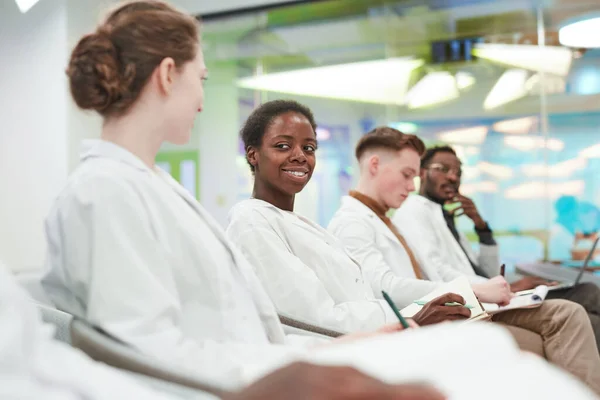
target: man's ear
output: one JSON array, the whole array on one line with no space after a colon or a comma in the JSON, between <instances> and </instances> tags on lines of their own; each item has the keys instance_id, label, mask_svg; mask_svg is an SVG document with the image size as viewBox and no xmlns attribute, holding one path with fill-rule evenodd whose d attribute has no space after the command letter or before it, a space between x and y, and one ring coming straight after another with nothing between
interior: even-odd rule
<instances>
[{"instance_id":1,"label":"man's ear","mask_svg":"<svg viewBox=\"0 0 600 400\"><path fill-rule=\"evenodd\" d=\"M368 158L367 163L368 169L371 175L375 175L378 171L381 163L380 157L378 155L374 154Z\"/></svg>"},{"instance_id":2,"label":"man's ear","mask_svg":"<svg viewBox=\"0 0 600 400\"><path fill-rule=\"evenodd\" d=\"M255 170L257 168L258 163L257 156L258 158L258 153L254 147L250 146L246 149L246 158L249 164L253 166Z\"/></svg>"}]
</instances>

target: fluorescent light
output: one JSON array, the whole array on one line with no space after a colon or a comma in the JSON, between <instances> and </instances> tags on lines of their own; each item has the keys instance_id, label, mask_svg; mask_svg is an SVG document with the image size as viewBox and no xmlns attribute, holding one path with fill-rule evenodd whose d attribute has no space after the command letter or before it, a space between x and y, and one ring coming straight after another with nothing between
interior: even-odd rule
<instances>
[{"instance_id":1,"label":"fluorescent light","mask_svg":"<svg viewBox=\"0 0 600 400\"><path fill-rule=\"evenodd\" d=\"M417 132L418 128L419 127L415 124L410 122L393 122L395 123L390 123L388 126L395 129L407 134L411 134Z\"/></svg>"},{"instance_id":2,"label":"fluorescent light","mask_svg":"<svg viewBox=\"0 0 600 400\"><path fill-rule=\"evenodd\" d=\"M493 125L493 130L498 132L510 134L527 134L538 121L538 117L526 117L522 118L506 120L498 122Z\"/></svg>"},{"instance_id":3,"label":"fluorescent light","mask_svg":"<svg viewBox=\"0 0 600 400\"><path fill-rule=\"evenodd\" d=\"M584 158L574 158L553 165L537 164L524 165L522 168L524 174L530 177L546 177L544 176L555 178L569 178L574 172L585 168L587 164L587 160Z\"/></svg>"},{"instance_id":4,"label":"fluorescent light","mask_svg":"<svg viewBox=\"0 0 600 400\"><path fill-rule=\"evenodd\" d=\"M600 16L590 17L571 22L559 29L559 42L564 46L579 48L595 48L600 47Z\"/></svg>"},{"instance_id":5,"label":"fluorescent light","mask_svg":"<svg viewBox=\"0 0 600 400\"><path fill-rule=\"evenodd\" d=\"M484 109L489 110L500 106L525 96L527 92L525 88L525 83L528 76L528 71L521 69L509 69L503 73L486 98L484 102Z\"/></svg>"},{"instance_id":6,"label":"fluorescent light","mask_svg":"<svg viewBox=\"0 0 600 400\"><path fill-rule=\"evenodd\" d=\"M459 90L463 90L471 86L475 83L475 79L472 74L465 72L460 72L456 73L455 78L456 82L456 86L457 86Z\"/></svg>"},{"instance_id":7,"label":"fluorescent light","mask_svg":"<svg viewBox=\"0 0 600 400\"><path fill-rule=\"evenodd\" d=\"M430 72L418 82L409 92L406 97L408 107L412 109L429 106L445 102L457 98L459 94L455 77L446 71Z\"/></svg>"},{"instance_id":8,"label":"fluorescent light","mask_svg":"<svg viewBox=\"0 0 600 400\"><path fill-rule=\"evenodd\" d=\"M529 151L537 149L541 149L546 148L553 151L559 151L563 150L565 145L564 142L558 139L550 138L546 140L542 137L537 136L533 137L529 136L506 136L504 139L504 144L509 147L522 151Z\"/></svg>"},{"instance_id":9,"label":"fluorescent light","mask_svg":"<svg viewBox=\"0 0 600 400\"><path fill-rule=\"evenodd\" d=\"M584 181L579 180L556 183L552 183L546 184L542 181L536 181L520 184L507 189L504 194L507 199L543 199L549 196L552 200L564 195L582 196L585 186Z\"/></svg>"},{"instance_id":10,"label":"fluorescent light","mask_svg":"<svg viewBox=\"0 0 600 400\"><path fill-rule=\"evenodd\" d=\"M488 128L485 126L474 126L476 127L465 128L442 132L437 134L438 139L444 142L455 144L468 144L466 145L480 144L484 142L488 131Z\"/></svg>"},{"instance_id":11,"label":"fluorescent light","mask_svg":"<svg viewBox=\"0 0 600 400\"><path fill-rule=\"evenodd\" d=\"M21 13L25 13L35 5L39 0L15 0L18 7Z\"/></svg>"},{"instance_id":12,"label":"fluorescent light","mask_svg":"<svg viewBox=\"0 0 600 400\"><path fill-rule=\"evenodd\" d=\"M357 101L380 104L404 105L411 72L423 64L423 60L411 58L390 58L390 59L361 62L295 70L249 77L238 80L237 84L244 88L305 96Z\"/></svg>"},{"instance_id":13,"label":"fluorescent light","mask_svg":"<svg viewBox=\"0 0 600 400\"><path fill-rule=\"evenodd\" d=\"M480 170L480 171L492 176L498 179L508 179L513 176L513 172L512 168L502 165L494 164L486 162L480 162L477 166Z\"/></svg>"},{"instance_id":14,"label":"fluorescent light","mask_svg":"<svg viewBox=\"0 0 600 400\"><path fill-rule=\"evenodd\" d=\"M566 76L570 69L573 57L571 50L567 48L558 46L546 46L542 47L535 45L484 44L476 44L473 53L477 57L500 63L506 65L538 72L545 72L560 76Z\"/></svg>"},{"instance_id":15,"label":"fluorescent light","mask_svg":"<svg viewBox=\"0 0 600 400\"><path fill-rule=\"evenodd\" d=\"M558 94L566 92L566 80L562 77L550 74L545 74L543 83L546 94ZM529 94L539 94L541 91L541 78L539 73L535 73L529 78L525 84L525 87Z\"/></svg>"}]
</instances>

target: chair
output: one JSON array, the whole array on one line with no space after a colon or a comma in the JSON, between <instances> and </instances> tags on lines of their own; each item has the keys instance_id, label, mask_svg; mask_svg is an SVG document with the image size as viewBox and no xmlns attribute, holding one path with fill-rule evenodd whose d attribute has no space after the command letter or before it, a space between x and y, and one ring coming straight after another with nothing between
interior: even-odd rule
<instances>
[{"instance_id":1,"label":"chair","mask_svg":"<svg viewBox=\"0 0 600 400\"><path fill-rule=\"evenodd\" d=\"M203 391L219 397L224 396L228 392L215 383L202 382L196 377L163 365L155 359L144 355L128 345L99 328L94 326L83 320L76 317L71 321L71 335L73 347L80 349L90 357L95 360L126 371L182 386Z\"/></svg>"},{"instance_id":2,"label":"chair","mask_svg":"<svg viewBox=\"0 0 600 400\"><path fill-rule=\"evenodd\" d=\"M69 314L46 305L37 303L36 304L44 322L53 325L55 328L54 338L64 343L71 344L70 325L73 317Z\"/></svg>"},{"instance_id":3,"label":"chair","mask_svg":"<svg viewBox=\"0 0 600 400\"><path fill-rule=\"evenodd\" d=\"M332 338L336 338L343 335L343 333L324 328L311 324L286 316L279 314L280 321L284 327L284 331L287 333L291 333L311 336Z\"/></svg>"}]
</instances>

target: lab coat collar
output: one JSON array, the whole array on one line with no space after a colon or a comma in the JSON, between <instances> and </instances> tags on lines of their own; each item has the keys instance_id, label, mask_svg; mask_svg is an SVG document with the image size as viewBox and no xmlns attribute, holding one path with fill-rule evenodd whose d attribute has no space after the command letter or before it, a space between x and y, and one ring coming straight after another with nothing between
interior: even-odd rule
<instances>
[{"instance_id":1,"label":"lab coat collar","mask_svg":"<svg viewBox=\"0 0 600 400\"><path fill-rule=\"evenodd\" d=\"M363 203L357 199L350 196L344 196L342 199L342 209L346 209L349 213L359 213L368 217L369 219L374 220L380 232L382 232L388 239L397 244L401 244L397 237L387 225L379 217L375 212Z\"/></svg>"},{"instance_id":2,"label":"lab coat collar","mask_svg":"<svg viewBox=\"0 0 600 400\"><path fill-rule=\"evenodd\" d=\"M89 159L96 158L109 158L123 163L143 171L153 172L142 160L132 153L124 148L114 143L99 139L97 140L87 140L82 143L82 150L81 161L83 162Z\"/></svg>"}]
</instances>

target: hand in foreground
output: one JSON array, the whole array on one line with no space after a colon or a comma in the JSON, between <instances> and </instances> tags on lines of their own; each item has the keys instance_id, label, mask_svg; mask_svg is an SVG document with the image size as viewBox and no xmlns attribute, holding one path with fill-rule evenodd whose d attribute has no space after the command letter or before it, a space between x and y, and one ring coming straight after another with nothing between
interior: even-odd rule
<instances>
[{"instance_id":1,"label":"hand in foreground","mask_svg":"<svg viewBox=\"0 0 600 400\"><path fill-rule=\"evenodd\" d=\"M274 372L238 393L224 396L222 400L303 400L307 399L318 400L444 400L446 397L430 386L413 384L389 385L362 373L350 367L336 367L313 365L306 363L295 363Z\"/></svg>"},{"instance_id":2,"label":"hand in foreground","mask_svg":"<svg viewBox=\"0 0 600 400\"><path fill-rule=\"evenodd\" d=\"M468 308L460 306L447 306L444 304L456 302L464 305L465 302L462 296L451 293L447 293L425 304L419 312L412 317L420 326L436 324L445 321L466 320L471 316L471 312Z\"/></svg>"},{"instance_id":3,"label":"hand in foreground","mask_svg":"<svg viewBox=\"0 0 600 400\"><path fill-rule=\"evenodd\" d=\"M541 285L553 286L557 285L557 282L548 281L539 277L532 276L528 276L524 278L509 285L512 292L516 292L524 290L529 290Z\"/></svg>"},{"instance_id":4,"label":"hand in foreground","mask_svg":"<svg viewBox=\"0 0 600 400\"><path fill-rule=\"evenodd\" d=\"M501 276L497 276L484 283L472 285L472 287L479 300L483 302L497 304L501 306L504 306L509 304L512 298L511 288L507 281Z\"/></svg>"}]
</instances>

